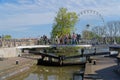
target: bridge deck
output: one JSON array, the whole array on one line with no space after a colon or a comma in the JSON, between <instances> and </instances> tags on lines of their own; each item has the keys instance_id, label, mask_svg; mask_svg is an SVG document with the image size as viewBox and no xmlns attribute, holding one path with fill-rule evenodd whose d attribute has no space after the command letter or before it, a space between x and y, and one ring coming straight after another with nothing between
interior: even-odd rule
<instances>
[{"instance_id":1,"label":"bridge deck","mask_svg":"<svg viewBox=\"0 0 120 80\"><path fill-rule=\"evenodd\" d=\"M120 48L120 45L116 44L118 45L109 45L110 48Z\"/></svg>"},{"instance_id":2,"label":"bridge deck","mask_svg":"<svg viewBox=\"0 0 120 80\"><path fill-rule=\"evenodd\" d=\"M92 47L92 45L88 45L84 44L86 45L39 45L27 46L22 46L16 47L19 49L28 48L32 49L30 48L43 48L56 47Z\"/></svg>"}]
</instances>

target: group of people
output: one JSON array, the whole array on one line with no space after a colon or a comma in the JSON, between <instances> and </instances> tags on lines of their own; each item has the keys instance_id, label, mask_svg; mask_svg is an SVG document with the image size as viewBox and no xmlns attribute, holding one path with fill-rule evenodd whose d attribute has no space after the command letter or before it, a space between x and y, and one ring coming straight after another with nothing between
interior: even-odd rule
<instances>
[{"instance_id":1,"label":"group of people","mask_svg":"<svg viewBox=\"0 0 120 80\"><path fill-rule=\"evenodd\" d=\"M38 43L40 44L44 44L47 45L45 44L50 44L51 42L49 38L45 35L44 35L42 36L41 36Z\"/></svg>"},{"instance_id":2,"label":"group of people","mask_svg":"<svg viewBox=\"0 0 120 80\"><path fill-rule=\"evenodd\" d=\"M45 35L41 36L39 40L39 44L46 44L44 45L49 44L63 44L61 45L66 44L79 44L81 37L81 36L82 35L78 34L72 33L74 34L67 34L63 36L56 36L56 37L51 39L49 38Z\"/></svg>"},{"instance_id":3,"label":"group of people","mask_svg":"<svg viewBox=\"0 0 120 80\"><path fill-rule=\"evenodd\" d=\"M81 40L81 35L79 34L72 33L74 34L70 35L72 34L67 34L63 36L56 36L55 39L55 43L58 44L79 44L80 38Z\"/></svg>"}]
</instances>

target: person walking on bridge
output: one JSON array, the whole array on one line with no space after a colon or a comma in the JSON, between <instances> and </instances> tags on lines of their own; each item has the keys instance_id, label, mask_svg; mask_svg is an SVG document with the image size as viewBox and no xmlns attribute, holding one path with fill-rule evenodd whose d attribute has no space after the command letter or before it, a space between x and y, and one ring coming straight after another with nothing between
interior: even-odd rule
<instances>
[{"instance_id":1,"label":"person walking on bridge","mask_svg":"<svg viewBox=\"0 0 120 80\"><path fill-rule=\"evenodd\" d=\"M76 44L76 34L74 32L72 35L72 44Z\"/></svg>"}]
</instances>

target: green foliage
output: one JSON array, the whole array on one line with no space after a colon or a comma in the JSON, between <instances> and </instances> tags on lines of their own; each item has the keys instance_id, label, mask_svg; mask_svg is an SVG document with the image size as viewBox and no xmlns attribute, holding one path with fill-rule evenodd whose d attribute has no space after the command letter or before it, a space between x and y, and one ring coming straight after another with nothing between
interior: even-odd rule
<instances>
[{"instance_id":1,"label":"green foliage","mask_svg":"<svg viewBox=\"0 0 120 80\"><path fill-rule=\"evenodd\" d=\"M3 38L6 39L11 39L13 37L10 35L4 35Z\"/></svg>"},{"instance_id":2,"label":"green foliage","mask_svg":"<svg viewBox=\"0 0 120 80\"><path fill-rule=\"evenodd\" d=\"M55 23L53 25L52 34L51 32L52 37L58 36L62 36L66 34L70 34L73 30L74 32L74 27L76 23L78 20L78 15L74 12L67 12L67 9L65 8L60 8L58 12L56 17L55 18Z\"/></svg>"},{"instance_id":3,"label":"green foliage","mask_svg":"<svg viewBox=\"0 0 120 80\"><path fill-rule=\"evenodd\" d=\"M95 38L99 38L99 36L93 32L92 31L84 30L82 33L82 37L85 39L89 40Z\"/></svg>"},{"instance_id":4,"label":"green foliage","mask_svg":"<svg viewBox=\"0 0 120 80\"><path fill-rule=\"evenodd\" d=\"M79 49L83 48L81 47L57 47L56 49L52 48L48 50L48 53L53 53L57 55L62 55L69 56L81 54L79 53Z\"/></svg>"},{"instance_id":5,"label":"green foliage","mask_svg":"<svg viewBox=\"0 0 120 80\"><path fill-rule=\"evenodd\" d=\"M120 43L120 37L116 37L117 44L118 43Z\"/></svg>"}]
</instances>

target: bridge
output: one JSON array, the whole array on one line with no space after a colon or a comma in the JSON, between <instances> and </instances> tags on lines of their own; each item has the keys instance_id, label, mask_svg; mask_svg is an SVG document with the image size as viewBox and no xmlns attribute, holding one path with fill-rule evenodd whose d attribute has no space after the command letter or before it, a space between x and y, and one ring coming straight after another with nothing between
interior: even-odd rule
<instances>
[{"instance_id":1,"label":"bridge","mask_svg":"<svg viewBox=\"0 0 120 80\"><path fill-rule=\"evenodd\" d=\"M94 51L90 53L87 53L87 54L83 52L82 53L82 54L75 55L71 56L59 55L48 53L37 51L31 51L30 49L29 53L32 53L37 54L41 56L38 60L38 63L36 64L40 65L53 66L66 66L71 65L69 66L74 65L85 65L86 61L88 60L90 63L90 57L93 56L105 55L109 55L111 53L107 51L108 52L98 52ZM82 58L85 58L83 61Z\"/></svg>"},{"instance_id":2,"label":"bridge","mask_svg":"<svg viewBox=\"0 0 120 80\"><path fill-rule=\"evenodd\" d=\"M81 51L81 54L71 56L59 55L48 53L44 52L44 51L42 52L38 50L39 51L34 50L30 50L28 49L43 49L50 48L59 47L57 48L62 47L82 47L80 48L92 47L92 45L36 45L32 46L20 46L16 48L20 50L29 50L29 51L27 52L37 54L41 56L38 60L38 63L36 64L40 65L53 66L59 66L74 65L85 65L85 64L88 59L89 63L91 61L90 58L92 56L106 55L110 55L110 52L108 51L104 52L106 51L102 52L97 52L96 49L94 51L87 53L83 51ZM81 62L81 58L85 58L87 60L82 61ZM75 60L74 62L71 60Z\"/></svg>"}]
</instances>

